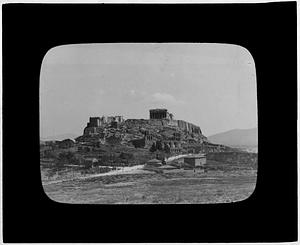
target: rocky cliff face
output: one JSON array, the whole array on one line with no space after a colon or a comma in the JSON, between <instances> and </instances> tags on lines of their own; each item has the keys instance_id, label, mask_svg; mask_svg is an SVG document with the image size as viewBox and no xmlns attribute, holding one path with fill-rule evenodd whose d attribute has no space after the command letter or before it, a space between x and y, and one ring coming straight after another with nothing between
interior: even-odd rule
<instances>
[{"instance_id":1,"label":"rocky cliff face","mask_svg":"<svg viewBox=\"0 0 300 245\"><path fill-rule=\"evenodd\" d=\"M86 127L84 130L84 134L76 139L77 142L95 142L100 141L105 144L105 139L108 139L112 137L119 138L120 144L127 145L131 145L134 140L144 139L145 141L144 147L151 147L152 143L158 141L164 142L170 146L180 148L187 144L201 144L207 141L207 138L202 133L200 127L182 120L154 119L149 120L145 119L130 119L113 126L110 124L103 125L98 127Z\"/></svg>"}]
</instances>

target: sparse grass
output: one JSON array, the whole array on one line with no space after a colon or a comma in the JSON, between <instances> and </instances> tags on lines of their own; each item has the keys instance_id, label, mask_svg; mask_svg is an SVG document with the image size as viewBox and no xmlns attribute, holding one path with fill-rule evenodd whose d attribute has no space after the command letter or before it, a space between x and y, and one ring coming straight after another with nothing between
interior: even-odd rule
<instances>
[{"instance_id":1,"label":"sparse grass","mask_svg":"<svg viewBox=\"0 0 300 245\"><path fill-rule=\"evenodd\" d=\"M63 202L78 203L125 203L129 204L144 203L152 204L165 203L217 203L238 201L246 198L254 191L256 180L256 174L252 172L226 173L221 173L217 171L212 171L207 174L195 174L191 171L181 171L183 172L165 173L163 175L153 173L141 174L105 176L86 180L66 182L58 184L53 184L45 186L45 191L52 199Z\"/></svg>"},{"instance_id":2,"label":"sparse grass","mask_svg":"<svg viewBox=\"0 0 300 245\"><path fill-rule=\"evenodd\" d=\"M256 170L246 165L228 164L212 161L208 161L206 168L206 172L202 173L201 172L195 173L191 170L176 169L174 170L164 170L159 173L154 171L136 174L128 174L104 176L86 179L69 181L55 184L44 185L44 189L47 195L54 200L61 202L72 203L89 203L110 204L117 203L136 204L140 203L147 204L158 204L211 203L223 203L239 201L245 199L250 196L255 187L256 181Z\"/></svg>"}]
</instances>

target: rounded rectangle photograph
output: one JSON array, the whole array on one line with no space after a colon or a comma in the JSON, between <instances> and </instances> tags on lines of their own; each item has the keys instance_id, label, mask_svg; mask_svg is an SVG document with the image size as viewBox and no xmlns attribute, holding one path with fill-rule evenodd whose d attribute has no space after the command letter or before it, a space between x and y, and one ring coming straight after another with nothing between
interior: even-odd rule
<instances>
[{"instance_id":1,"label":"rounded rectangle photograph","mask_svg":"<svg viewBox=\"0 0 300 245\"><path fill-rule=\"evenodd\" d=\"M258 135L257 124L257 96L255 62L249 51L244 47L232 44L212 43L108 43L94 44L90 43L59 46L50 49L45 56L41 65L40 86L40 160L41 180L44 191L49 198L55 202L73 204L206 204L239 202L249 198L255 189L257 176Z\"/></svg>"}]
</instances>

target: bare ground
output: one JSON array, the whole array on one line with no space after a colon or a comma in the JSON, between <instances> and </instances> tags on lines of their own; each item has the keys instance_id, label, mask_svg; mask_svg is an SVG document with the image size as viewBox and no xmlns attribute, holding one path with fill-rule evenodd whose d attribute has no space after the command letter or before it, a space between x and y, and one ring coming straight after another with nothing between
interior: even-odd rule
<instances>
[{"instance_id":1,"label":"bare ground","mask_svg":"<svg viewBox=\"0 0 300 245\"><path fill-rule=\"evenodd\" d=\"M88 179L74 180L58 183L44 185L44 189L49 198L55 201L63 203L77 203L81 204L85 203L98 204L119 204L123 203L130 204L180 204L191 203L195 204L202 203L223 203L240 201L249 197L254 192L256 181L256 170L245 170L237 169L229 171L212 170L205 173L195 172L194 174L193 170L175 170L165 171L161 174L152 172L144 173L128 174L104 176L100 176Z\"/></svg>"}]
</instances>

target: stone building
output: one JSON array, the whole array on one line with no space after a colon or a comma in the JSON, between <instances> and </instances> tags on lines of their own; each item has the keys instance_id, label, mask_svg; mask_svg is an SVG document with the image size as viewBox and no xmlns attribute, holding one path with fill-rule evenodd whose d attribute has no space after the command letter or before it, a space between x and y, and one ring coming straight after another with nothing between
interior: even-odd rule
<instances>
[{"instance_id":1,"label":"stone building","mask_svg":"<svg viewBox=\"0 0 300 245\"><path fill-rule=\"evenodd\" d=\"M86 127L84 129L84 135L91 135L98 134L101 130L100 131L100 126L104 125L103 124L103 122L102 118L98 117L90 117Z\"/></svg>"},{"instance_id":2,"label":"stone building","mask_svg":"<svg viewBox=\"0 0 300 245\"><path fill-rule=\"evenodd\" d=\"M194 168L200 167L204 167L206 164L206 156L202 154L201 156L200 154L198 155L188 156L184 157L184 163L185 163L189 165Z\"/></svg>"},{"instance_id":3,"label":"stone building","mask_svg":"<svg viewBox=\"0 0 300 245\"><path fill-rule=\"evenodd\" d=\"M173 119L173 115L169 113L167 109L151 109L149 110L150 114L150 119Z\"/></svg>"},{"instance_id":4,"label":"stone building","mask_svg":"<svg viewBox=\"0 0 300 245\"><path fill-rule=\"evenodd\" d=\"M100 117L91 117L89 118L89 122L87 123L87 127L99 127L104 125L107 124L112 123L110 122L115 121L119 123L124 122L124 120L123 116L104 116Z\"/></svg>"},{"instance_id":5,"label":"stone building","mask_svg":"<svg viewBox=\"0 0 300 245\"><path fill-rule=\"evenodd\" d=\"M101 117L90 117L86 127L84 129L84 135L96 135L102 132L104 127L108 125L113 128L117 128L119 123L125 122L123 116L111 116L105 117L107 116L103 116Z\"/></svg>"},{"instance_id":6,"label":"stone building","mask_svg":"<svg viewBox=\"0 0 300 245\"><path fill-rule=\"evenodd\" d=\"M100 117L90 117L89 120L88 124L87 122L87 127L99 127L100 125Z\"/></svg>"}]
</instances>

